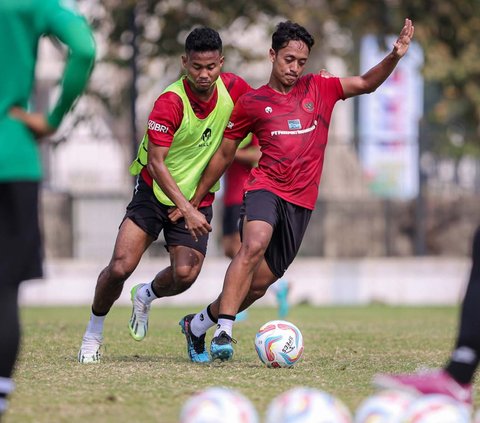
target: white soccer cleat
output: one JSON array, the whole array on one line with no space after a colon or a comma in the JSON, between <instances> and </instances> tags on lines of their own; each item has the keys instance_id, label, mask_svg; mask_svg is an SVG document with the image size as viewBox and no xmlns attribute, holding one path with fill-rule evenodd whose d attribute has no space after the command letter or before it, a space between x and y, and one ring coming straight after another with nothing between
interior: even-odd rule
<instances>
[{"instance_id":1,"label":"white soccer cleat","mask_svg":"<svg viewBox=\"0 0 480 423\"><path fill-rule=\"evenodd\" d=\"M85 364L95 363L99 363L101 357L100 350L103 340L103 336L89 333L84 335L80 349L78 353L78 362Z\"/></svg>"},{"instance_id":2,"label":"white soccer cleat","mask_svg":"<svg viewBox=\"0 0 480 423\"><path fill-rule=\"evenodd\" d=\"M146 304L138 298L137 293L138 289L145 284L140 284L133 287L131 291L132 311L131 317L129 323L129 330L131 335L136 341L140 341L144 339L147 333L148 329L148 317L150 309L150 304Z\"/></svg>"}]
</instances>

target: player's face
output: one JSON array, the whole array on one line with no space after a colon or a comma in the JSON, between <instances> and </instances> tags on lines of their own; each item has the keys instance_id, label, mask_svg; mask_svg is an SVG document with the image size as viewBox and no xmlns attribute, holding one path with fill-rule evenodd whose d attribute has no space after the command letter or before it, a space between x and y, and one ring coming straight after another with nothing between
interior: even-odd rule
<instances>
[{"instance_id":1,"label":"player's face","mask_svg":"<svg viewBox=\"0 0 480 423\"><path fill-rule=\"evenodd\" d=\"M272 76L282 85L286 87L292 87L297 81L302 74L309 56L309 50L307 45L302 41L292 40L284 47L280 49L277 53L272 49L270 49L270 58L272 62Z\"/></svg>"},{"instance_id":2,"label":"player's face","mask_svg":"<svg viewBox=\"0 0 480 423\"><path fill-rule=\"evenodd\" d=\"M182 63L191 87L195 91L199 93L208 93L213 90L213 86L220 74L224 62L224 58L218 50L214 51L198 52L191 52L185 56L182 56Z\"/></svg>"}]
</instances>

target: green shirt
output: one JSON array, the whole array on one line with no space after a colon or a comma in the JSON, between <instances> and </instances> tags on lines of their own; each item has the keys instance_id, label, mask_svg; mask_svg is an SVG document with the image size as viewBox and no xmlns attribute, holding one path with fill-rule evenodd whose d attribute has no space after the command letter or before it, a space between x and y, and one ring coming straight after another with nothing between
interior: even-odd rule
<instances>
[{"instance_id":1,"label":"green shirt","mask_svg":"<svg viewBox=\"0 0 480 423\"><path fill-rule=\"evenodd\" d=\"M183 195L189 200L193 197L203 172L208 163L220 144L234 104L220 76L216 82L216 86L218 94L217 103L215 107L207 117L203 119L198 118L193 110L185 90L182 78L166 88L164 92L170 91L175 93L183 100L183 118L180 126L175 133L172 142L165 160L165 164ZM137 159L130 165L130 172L135 175L140 173L147 160L148 137L145 135L139 148ZM155 182L153 186L155 195L160 203L173 206L174 204ZM213 192L219 190L219 182L209 191Z\"/></svg>"},{"instance_id":2,"label":"green shirt","mask_svg":"<svg viewBox=\"0 0 480 423\"><path fill-rule=\"evenodd\" d=\"M92 33L85 19L72 8L66 5L74 2L67 0L0 0L0 55L2 62L0 69L0 181L38 180L42 177L41 160L37 142L30 130L20 122L9 117L10 108L17 106L27 109L29 100L33 90L38 41L42 35L54 36L67 46L69 51L64 70L59 98L47 114L48 123L55 128L59 126L62 119L85 88L92 69L95 57L95 46Z\"/></svg>"}]
</instances>

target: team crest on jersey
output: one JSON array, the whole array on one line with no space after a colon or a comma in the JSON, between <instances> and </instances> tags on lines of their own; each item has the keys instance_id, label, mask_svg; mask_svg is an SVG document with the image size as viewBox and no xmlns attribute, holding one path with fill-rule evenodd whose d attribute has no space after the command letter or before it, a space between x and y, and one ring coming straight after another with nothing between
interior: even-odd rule
<instances>
[{"instance_id":1,"label":"team crest on jersey","mask_svg":"<svg viewBox=\"0 0 480 423\"><path fill-rule=\"evenodd\" d=\"M302 101L302 106L305 111L311 113L314 111L314 103L312 99L307 98Z\"/></svg>"},{"instance_id":2,"label":"team crest on jersey","mask_svg":"<svg viewBox=\"0 0 480 423\"><path fill-rule=\"evenodd\" d=\"M272 109L270 106L266 106L268 107L265 107L265 111L267 114L271 114L273 110Z\"/></svg>"},{"instance_id":3,"label":"team crest on jersey","mask_svg":"<svg viewBox=\"0 0 480 423\"><path fill-rule=\"evenodd\" d=\"M302 128L301 125L299 118L294 120L288 120L288 126L289 130L297 130Z\"/></svg>"},{"instance_id":4,"label":"team crest on jersey","mask_svg":"<svg viewBox=\"0 0 480 423\"><path fill-rule=\"evenodd\" d=\"M201 142L197 145L200 147L206 147L210 145L210 139L212 135L212 133L211 128L206 128L201 137Z\"/></svg>"}]
</instances>

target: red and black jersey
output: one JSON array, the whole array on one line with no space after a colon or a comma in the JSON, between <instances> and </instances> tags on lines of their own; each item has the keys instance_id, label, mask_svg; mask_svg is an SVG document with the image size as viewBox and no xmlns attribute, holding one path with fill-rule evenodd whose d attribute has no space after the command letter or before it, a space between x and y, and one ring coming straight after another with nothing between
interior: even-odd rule
<instances>
[{"instance_id":1,"label":"red and black jersey","mask_svg":"<svg viewBox=\"0 0 480 423\"><path fill-rule=\"evenodd\" d=\"M252 167L251 165L234 160L226 171L224 176L225 188L223 200L225 206L241 205L243 201L244 189L244 185L247 180ZM257 147L259 145L257 137L253 136L251 142L244 148Z\"/></svg>"},{"instance_id":2,"label":"red and black jersey","mask_svg":"<svg viewBox=\"0 0 480 423\"><path fill-rule=\"evenodd\" d=\"M250 131L258 137L262 153L258 167L253 169L245 186L245 191L265 189L294 204L313 210L318 196L318 189L323 166L324 156L331 116L334 106L339 99L345 99L342 87L338 78L324 78L319 75L309 74L300 78L296 84L288 94L281 94L266 85L245 94L236 103L223 137L234 140L243 139Z\"/></svg>"}]
</instances>

